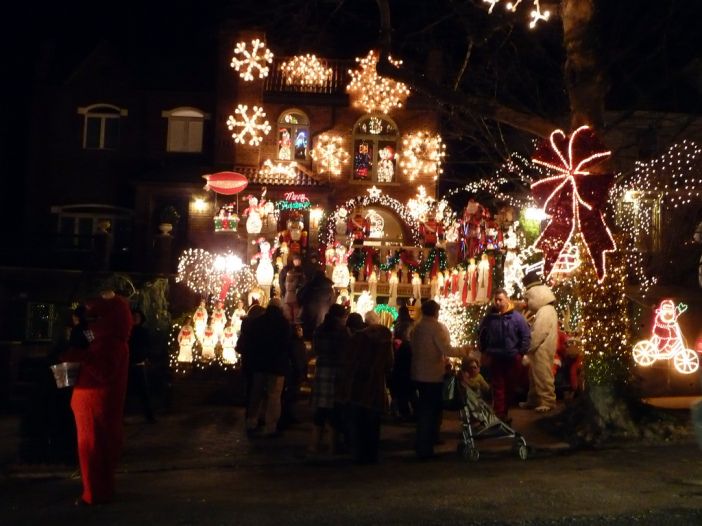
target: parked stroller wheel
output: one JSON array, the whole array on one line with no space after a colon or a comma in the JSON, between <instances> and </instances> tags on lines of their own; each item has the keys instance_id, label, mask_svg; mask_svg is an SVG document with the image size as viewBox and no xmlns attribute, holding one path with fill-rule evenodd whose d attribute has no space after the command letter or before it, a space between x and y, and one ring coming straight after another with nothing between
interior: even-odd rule
<instances>
[{"instance_id":1,"label":"parked stroller wheel","mask_svg":"<svg viewBox=\"0 0 702 526\"><path fill-rule=\"evenodd\" d=\"M477 448L467 445L463 446L462 455L465 461L475 462L479 460L479 451Z\"/></svg>"},{"instance_id":2,"label":"parked stroller wheel","mask_svg":"<svg viewBox=\"0 0 702 526\"><path fill-rule=\"evenodd\" d=\"M520 459L523 460L527 460L529 454L528 449L526 445L519 445L517 449L517 453Z\"/></svg>"}]
</instances>

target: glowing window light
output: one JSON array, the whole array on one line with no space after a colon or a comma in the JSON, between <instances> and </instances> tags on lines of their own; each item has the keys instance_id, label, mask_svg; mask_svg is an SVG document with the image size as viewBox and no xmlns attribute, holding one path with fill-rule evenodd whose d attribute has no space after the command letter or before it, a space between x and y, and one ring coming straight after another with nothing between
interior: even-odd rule
<instances>
[{"instance_id":1,"label":"glowing window light","mask_svg":"<svg viewBox=\"0 0 702 526\"><path fill-rule=\"evenodd\" d=\"M333 72L332 68L327 68L315 55L309 54L295 56L290 60L282 63L280 69L285 77L286 84L291 85L299 85L307 87L316 86L324 86L330 79Z\"/></svg>"},{"instance_id":2,"label":"glowing window light","mask_svg":"<svg viewBox=\"0 0 702 526\"><path fill-rule=\"evenodd\" d=\"M227 126L230 131L234 131L232 137L236 143L245 144L249 136L248 144L251 146L258 146L262 141L262 135L267 135L272 130L268 120L265 120L266 114L260 106L253 106L253 113L249 115L247 105L239 104L235 111L235 115L239 115L240 119L231 115L227 119Z\"/></svg>"},{"instance_id":3,"label":"glowing window light","mask_svg":"<svg viewBox=\"0 0 702 526\"><path fill-rule=\"evenodd\" d=\"M268 76L269 70L268 64L272 63L273 58L273 54L260 39L255 39L251 41L251 49L247 49L247 43L242 41L236 44L230 66L236 70L245 81L253 81L254 77L253 73L256 72L259 79L262 79ZM238 55L242 56L239 59Z\"/></svg>"},{"instance_id":4,"label":"glowing window light","mask_svg":"<svg viewBox=\"0 0 702 526\"><path fill-rule=\"evenodd\" d=\"M386 114L395 108L401 108L411 92L405 84L388 78L382 77L377 74L376 67L379 57L372 49L365 58L356 58L359 68L348 72L351 77L351 81L347 86L347 91L352 97L352 103L354 107L361 108L368 113L379 112ZM388 59L395 67L399 67L403 61Z\"/></svg>"},{"instance_id":5,"label":"glowing window light","mask_svg":"<svg viewBox=\"0 0 702 526\"><path fill-rule=\"evenodd\" d=\"M403 139L403 150L400 159L399 165L405 175L412 181L419 176L434 176L435 180L443 171L441 166L442 161L445 156L445 146L439 134L434 135L428 132L417 132L406 135Z\"/></svg>"},{"instance_id":6,"label":"glowing window light","mask_svg":"<svg viewBox=\"0 0 702 526\"><path fill-rule=\"evenodd\" d=\"M656 311L650 339L637 342L634 346L632 352L635 362L640 365L646 367L659 360L668 360L672 359L675 369L682 374L690 374L696 372L699 367L699 355L693 350L687 348L677 318L687 310L687 305L681 303L676 306L673 301L668 299L662 301Z\"/></svg>"},{"instance_id":7,"label":"glowing window light","mask_svg":"<svg viewBox=\"0 0 702 526\"><path fill-rule=\"evenodd\" d=\"M311 153L313 159L316 163L318 173L323 174L329 174L333 176L339 176L342 172L343 166L349 162L350 155L343 147L343 140L341 136L324 134L318 137L315 147Z\"/></svg>"}]
</instances>

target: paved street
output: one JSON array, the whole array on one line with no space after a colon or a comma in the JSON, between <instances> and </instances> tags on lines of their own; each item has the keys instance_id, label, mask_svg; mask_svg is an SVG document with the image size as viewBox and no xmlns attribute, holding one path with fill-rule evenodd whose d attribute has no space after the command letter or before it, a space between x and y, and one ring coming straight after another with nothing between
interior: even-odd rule
<instances>
[{"instance_id":1,"label":"paved street","mask_svg":"<svg viewBox=\"0 0 702 526\"><path fill-rule=\"evenodd\" d=\"M440 458L429 462L416 461L410 448L413 428L407 425L385 425L381 465L366 467L352 466L345 457L308 459L304 453L310 424L301 424L278 439L248 441L243 435L240 408L197 406L181 413L162 416L156 425L146 425L136 416L127 417L127 447L118 477L118 496L114 504L88 509L75 509L71 503L80 491L80 481L70 467L8 465L0 484L0 524L182 524L577 524L702 524L702 453L691 440L663 446L638 446L634 444L605 450L571 452L526 423L527 412L515 411L515 423L522 422L527 439L534 447L533 456L524 463L509 451L509 443L481 443L481 458L476 464L466 463L455 454L457 419L447 412ZM12 437L11 423L5 420L3 442Z\"/></svg>"}]
</instances>

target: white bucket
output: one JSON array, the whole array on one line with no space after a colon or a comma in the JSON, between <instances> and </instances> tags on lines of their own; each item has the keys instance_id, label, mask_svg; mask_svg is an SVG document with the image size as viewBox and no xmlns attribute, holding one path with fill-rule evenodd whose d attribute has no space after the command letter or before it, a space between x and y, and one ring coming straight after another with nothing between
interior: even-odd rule
<instances>
[{"instance_id":1,"label":"white bucket","mask_svg":"<svg viewBox=\"0 0 702 526\"><path fill-rule=\"evenodd\" d=\"M54 376L57 388L62 388L74 386L77 380L80 368L80 363L76 362L65 362L53 365L50 367Z\"/></svg>"}]
</instances>

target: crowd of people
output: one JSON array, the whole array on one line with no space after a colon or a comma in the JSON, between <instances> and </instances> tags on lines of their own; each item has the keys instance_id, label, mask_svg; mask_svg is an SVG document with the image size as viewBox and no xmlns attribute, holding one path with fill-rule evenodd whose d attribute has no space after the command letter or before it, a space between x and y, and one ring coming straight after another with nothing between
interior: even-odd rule
<instances>
[{"instance_id":1,"label":"crowd of people","mask_svg":"<svg viewBox=\"0 0 702 526\"><path fill-rule=\"evenodd\" d=\"M308 378L308 366L315 365L311 385L312 428L308 450L310 456L349 453L356 464L372 464L378 461L382 421L388 416L416 425L414 448L419 459L432 458L439 437L445 400L444 383L448 374L455 374L460 388L473 390L476 395L491 401L495 415L510 423L509 409L516 404L516 392L528 382L528 389L520 406L545 414L556 407L555 370L559 350L568 344L559 328L553 292L533 273L524 278L524 302L513 302L505 290L496 289L491 306L476 331L478 346L452 346L448 328L439 321L440 304L433 300L424 301L412 317L408 305L401 306L391 331L373 310L364 315L350 313L347 306L335 303L334 288L320 269L305 270L296 255L281 276L281 298L273 297L265 308L255 302L242 320L236 351L241 355L241 370L246 396L245 431L251 439L280 437L287 427L300 422L298 409L301 387ZM84 489L76 504L106 503L113 496L115 467L122 445L122 421L128 376L141 401L146 421L155 422L149 399L144 366L149 345L142 312L130 310L127 301L115 293L112 284L105 283L98 298L75 310L67 348L59 359L82 363L71 401L77 430L77 447ZM461 363L454 373L452 363Z\"/></svg>"}]
</instances>

